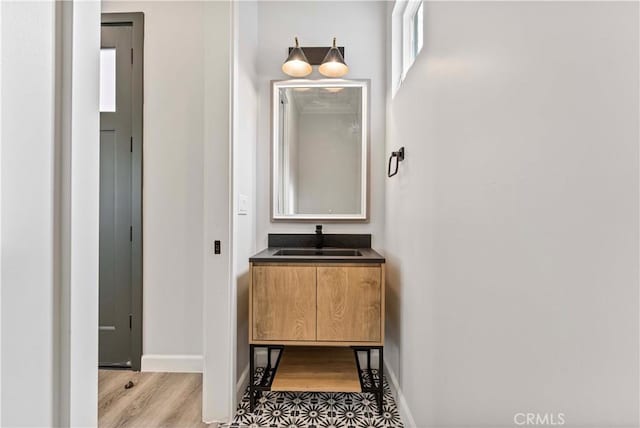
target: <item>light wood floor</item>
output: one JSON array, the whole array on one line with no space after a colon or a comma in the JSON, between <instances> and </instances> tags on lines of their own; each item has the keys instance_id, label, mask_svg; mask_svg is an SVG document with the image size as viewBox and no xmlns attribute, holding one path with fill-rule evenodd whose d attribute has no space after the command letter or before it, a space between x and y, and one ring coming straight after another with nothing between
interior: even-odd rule
<instances>
[{"instance_id":1,"label":"light wood floor","mask_svg":"<svg viewBox=\"0 0 640 428\"><path fill-rule=\"evenodd\" d=\"M121 370L99 370L99 384L98 423L100 428L114 428L119 427L134 428L157 428L162 427L173 428L208 427L201 422L202 406L202 383L201 374L181 373L145 373ZM130 379L136 385L129 389L123 388Z\"/></svg>"}]
</instances>

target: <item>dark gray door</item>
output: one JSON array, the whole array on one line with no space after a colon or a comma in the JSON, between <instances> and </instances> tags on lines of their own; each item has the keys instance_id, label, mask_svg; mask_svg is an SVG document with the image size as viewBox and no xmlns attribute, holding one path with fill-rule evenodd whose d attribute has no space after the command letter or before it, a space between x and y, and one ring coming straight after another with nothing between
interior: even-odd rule
<instances>
[{"instance_id":1,"label":"dark gray door","mask_svg":"<svg viewBox=\"0 0 640 428\"><path fill-rule=\"evenodd\" d=\"M100 194L99 301L99 365L131 367L132 363L132 231L132 167L132 27L124 25L102 25L102 79L109 79L110 71L116 70L111 79L115 84L115 90L111 91L114 85L107 85L105 98L115 93L115 102L101 103L100 152ZM115 67L109 67L115 58Z\"/></svg>"}]
</instances>

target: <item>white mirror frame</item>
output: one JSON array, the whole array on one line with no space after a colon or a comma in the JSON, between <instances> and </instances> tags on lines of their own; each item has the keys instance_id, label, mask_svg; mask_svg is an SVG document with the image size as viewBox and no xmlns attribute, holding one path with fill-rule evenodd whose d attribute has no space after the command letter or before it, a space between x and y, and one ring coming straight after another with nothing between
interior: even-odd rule
<instances>
[{"instance_id":1,"label":"white mirror frame","mask_svg":"<svg viewBox=\"0 0 640 428\"><path fill-rule=\"evenodd\" d=\"M369 117L369 80L320 79L322 80L293 79L284 81L271 81L271 126L272 130L271 139L271 203L272 221L314 221L318 220L341 221L368 221L368 168L369 146L369 127L368 123ZM361 212L354 214L304 214L284 215L277 213L278 201L278 195L275 189L280 189L280 178L276 172L280 170L278 162L279 158L278 154L280 137L279 132L279 102L278 91L283 88L295 88L297 87L328 88L339 87L352 87L361 88L362 98L362 140L361 163Z\"/></svg>"}]
</instances>

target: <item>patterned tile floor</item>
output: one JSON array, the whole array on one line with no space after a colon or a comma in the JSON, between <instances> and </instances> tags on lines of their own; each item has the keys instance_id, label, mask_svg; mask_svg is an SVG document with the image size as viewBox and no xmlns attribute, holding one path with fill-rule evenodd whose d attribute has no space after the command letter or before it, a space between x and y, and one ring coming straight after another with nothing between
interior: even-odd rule
<instances>
[{"instance_id":1,"label":"patterned tile floor","mask_svg":"<svg viewBox=\"0 0 640 428\"><path fill-rule=\"evenodd\" d=\"M393 396L385 378L384 383L384 398L383 413L379 415L374 395L369 393L322 393L266 392L260 398L253 413L249 412L249 398L248 389L245 393L232 422L220 426L224 428L366 428L404 428ZM262 376L264 368L256 368L256 384ZM377 381L378 375L377 370L372 370L373 378ZM364 376L366 385L369 380Z\"/></svg>"}]
</instances>

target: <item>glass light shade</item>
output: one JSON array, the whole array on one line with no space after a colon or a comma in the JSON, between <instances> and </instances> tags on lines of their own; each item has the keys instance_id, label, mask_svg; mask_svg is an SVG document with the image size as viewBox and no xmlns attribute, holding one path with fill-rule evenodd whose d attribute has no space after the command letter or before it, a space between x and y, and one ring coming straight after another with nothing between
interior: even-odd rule
<instances>
[{"instance_id":1,"label":"glass light shade","mask_svg":"<svg viewBox=\"0 0 640 428\"><path fill-rule=\"evenodd\" d=\"M321 65L319 67L319 72L323 75L327 77L341 77L347 74L349 70L340 51L336 46L336 37L333 40L333 45L327 53L324 58Z\"/></svg>"},{"instance_id":2,"label":"glass light shade","mask_svg":"<svg viewBox=\"0 0 640 428\"><path fill-rule=\"evenodd\" d=\"M296 59L285 62L282 66L282 71L286 74L292 77L304 77L309 75L312 71L312 67L308 62Z\"/></svg>"},{"instance_id":3,"label":"glass light shade","mask_svg":"<svg viewBox=\"0 0 640 428\"><path fill-rule=\"evenodd\" d=\"M312 68L307 59L303 51L299 46L298 38L295 36L295 47L291 51L286 60L282 66L282 71L286 74L292 77L304 77L308 75L312 72Z\"/></svg>"},{"instance_id":4,"label":"glass light shade","mask_svg":"<svg viewBox=\"0 0 640 428\"><path fill-rule=\"evenodd\" d=\"M347 65L342 63L334 62L330 62L328 63L324 63L319 66L319 72L323 75L327 77L331 77L335 78L342 77L348 73L349 69Z\"/></svg>"}]
</instances>

